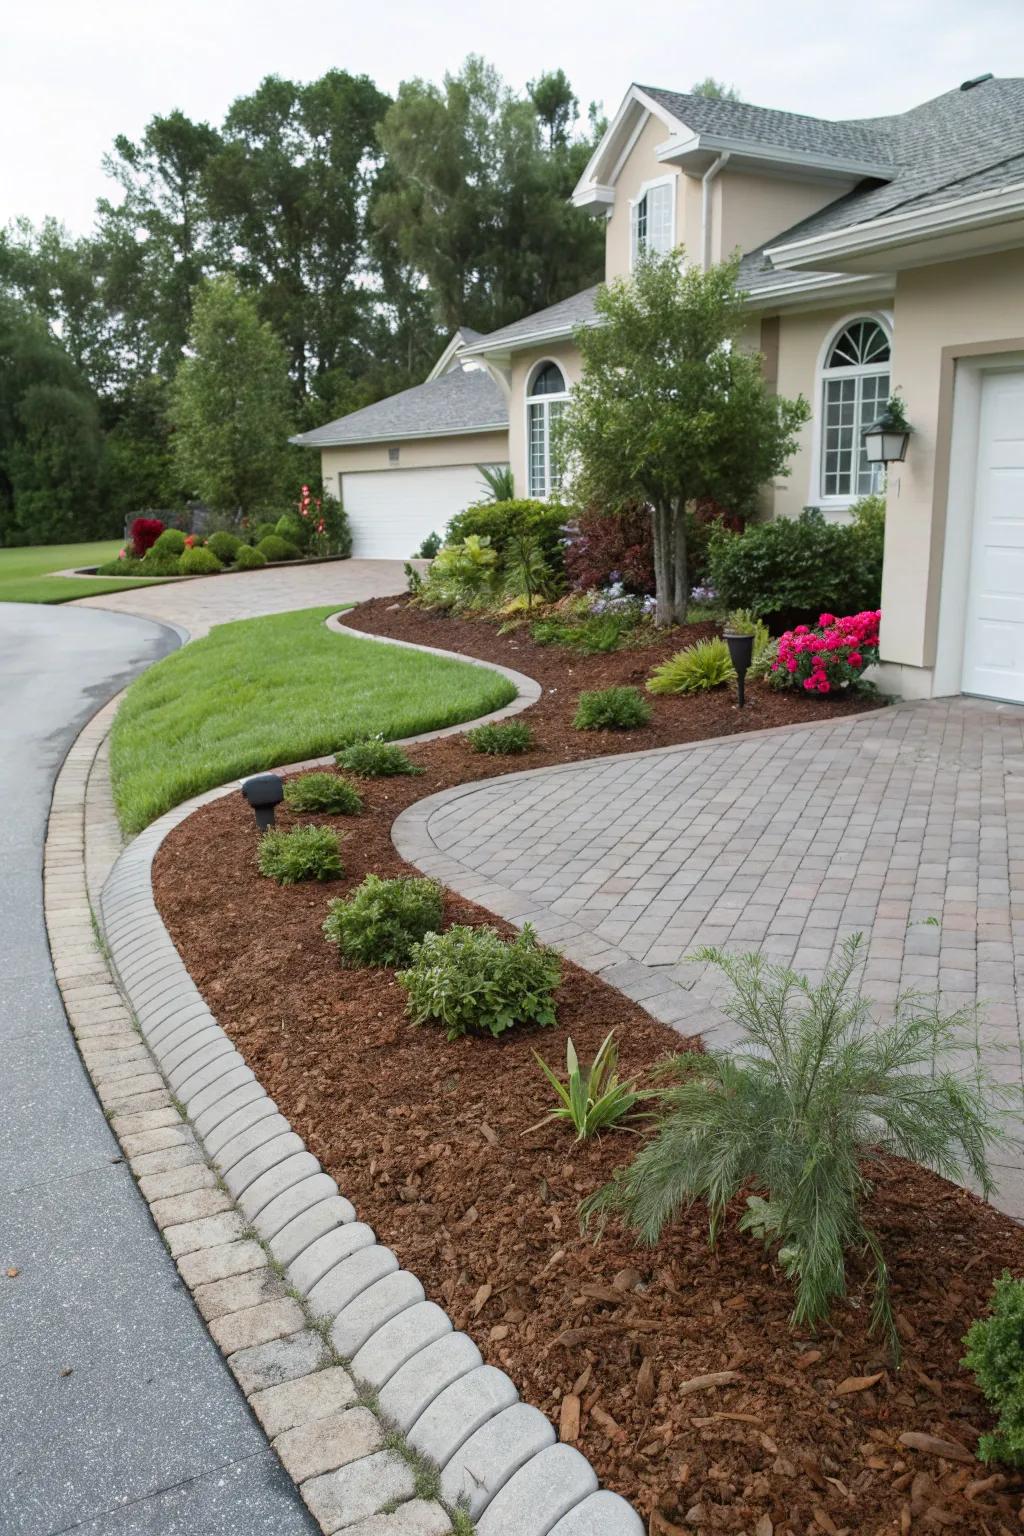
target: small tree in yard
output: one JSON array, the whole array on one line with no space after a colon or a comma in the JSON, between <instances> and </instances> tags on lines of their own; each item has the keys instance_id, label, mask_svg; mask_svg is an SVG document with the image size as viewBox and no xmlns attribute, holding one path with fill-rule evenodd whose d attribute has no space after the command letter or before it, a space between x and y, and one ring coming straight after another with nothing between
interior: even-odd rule
<instances>
[{"instance_id":1,"label":"small tree in yard","mask_svg":"<svg viewBox=\"0 0 1024 1536\"><path fill-rule=\"evenodd\" d=\"M284 348L270 326L260 319L253 299L239 291L232 277L222 276L203 284L195 299L190 337L190 353L179 366L173 388L174 455L181 483L218 511L246 514L276 505L286 493L290 472L291 391Z\"/></svg>"},{"instance_id":2,"label":"small tree in yard","mask_svg":"<svg viewBox=\"0 0 1024 1536\"><path fill-rule=\"evenodd\" d=\"M644 501L650 507L653 524L658 625L667 625L685 619L689 591L685 517L688 504L707 499L736 511L750 506L761 484L781 473L794 449L796 432L810 412L804 399L785 400L768 393L758 355L743 351L738 343L745 319L735 260L708 269L682 268L679 254L644 261L629 280L620 279L598 291L598 325L575 332L584 367L560 426L560 448L571 476L573 495L579 502L615 506Z\"/></svg>"}]
</instances>

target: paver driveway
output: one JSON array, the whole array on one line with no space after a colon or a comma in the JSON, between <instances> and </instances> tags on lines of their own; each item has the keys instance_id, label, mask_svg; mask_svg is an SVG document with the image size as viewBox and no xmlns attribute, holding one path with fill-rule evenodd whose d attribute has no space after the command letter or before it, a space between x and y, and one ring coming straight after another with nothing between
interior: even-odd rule
<instances>
[{"instance_id":1,"label":"paver driveway","mask_svg":"<svg viewBox=\"0 0 1024 1536\"><path fill-rule=\"evenodd\" d=\"M249 572L230 573L213 578L179 581L78 600L76 607L102 609L144 617L185 628L191 638L199 638L215 624L334 603L341 605L406 591L403 562L395 560L348 560Z\"/></svg>"},{"instance_id":2,"label":"paver driveway","mask_svg":"<svg viewBox=\"0 0 1024 1536\"><path fill-rule=\"evenodd\" d=\"M410 808L395 827L401 850L455 887L511 919L533 921L542 934L680 1029L728 1044L730 1027L716 1006L722 990L717 971L685 959L699 944L754 949L817 977L845 936L861 931L867 939L864 987L884 1013L900 989L941 990L946 1004L984 1003L976 1043L995 1076L1009 1086L1015 1135L1024 1096L1017 975L1024 985L1024 708L957 699L898 706L860 717L514 775L445 792ZM1001 1153L1001 1202L1024 1217L1024 1180L1016 1143Z\"/></svg>"}]
</instances>

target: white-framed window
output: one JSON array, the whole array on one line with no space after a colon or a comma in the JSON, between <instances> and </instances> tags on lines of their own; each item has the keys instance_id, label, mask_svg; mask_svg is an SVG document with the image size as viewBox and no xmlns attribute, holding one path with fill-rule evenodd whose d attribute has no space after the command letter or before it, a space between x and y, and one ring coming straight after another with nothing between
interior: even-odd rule
<instances>
[{"instance_id":1,"label":"white-framed window","mask_svg":"<svg viewBox=\"0 0 1024 1536\"><path fill-rule=\"evenodd\" d=\"M552 429L563 411L568 400L568 391L562 370L552 361L538 364L529 383L526 400L527 420L527 464L528 494L531 498L546 499L561 489L561 469L552 456Z\"/></svg>"},{"instance_id":2,"label":"white-framed window","mask_svg":"<svg viewBox=\"0 0 1024 1536\"><path fill-rule=\"evenodd\" d=\"M647 254L666 255L675 247L675 178L665 178L645 185L631 207L631 259L634 266Z\"/></svg>"},{"instance_id":3,"label":"white-framed window","mask_svg":"<svg viewBox=\"0 0 1024 1536\"><path fill-rule=\"evenodd\" d=\"M862 430L880 417L890 396L891 338L889 329L879 317L861 316L846 322L827 344L821 366L819 464L817 495L824 504L848 503L883 489L884 465L869 463L862 443Z\"/></svg>"}]
</instances>

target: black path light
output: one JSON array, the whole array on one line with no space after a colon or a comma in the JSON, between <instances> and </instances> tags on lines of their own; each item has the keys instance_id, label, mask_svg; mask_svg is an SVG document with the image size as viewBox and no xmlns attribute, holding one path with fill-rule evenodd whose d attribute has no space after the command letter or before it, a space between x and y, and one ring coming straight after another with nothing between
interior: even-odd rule
<instances>
[{"instance_id":1,"label":"black path light","mask_svg":"<svg viewBox=\"0 0 1024 1536\"><path fill-rule=\"evenodd\" d=\"M283 780L278 774L264 773L249 777L242 781L241 790L244 797L253 809L258 827L262 832L275 824L275 808L284 798Z\"/></svg>"},{"instance_id":2,"label":"black path light","mask_svg":"<svg viewBox=\"0 0 1024 1536\"><path fill-rule=\"evenodd\" d=\"M861 435L868 463L904 462L912 429L907 420L902 402L895 394L889 401L883 414L878 420L864 428Z\"/></svg>"},{"instance_id":3,"label":"black path light","mask_svg":"<svg viewBox=\"0 0 1024 1536\"><path fill-rule=\"evenodd\" d=\"M758 622L748 610L736 610L728 616L724 630L724 637L737 678L737 696L739 709L745 707L745 677L753 659L753 652Z\"/></svg>"}]
</instances>

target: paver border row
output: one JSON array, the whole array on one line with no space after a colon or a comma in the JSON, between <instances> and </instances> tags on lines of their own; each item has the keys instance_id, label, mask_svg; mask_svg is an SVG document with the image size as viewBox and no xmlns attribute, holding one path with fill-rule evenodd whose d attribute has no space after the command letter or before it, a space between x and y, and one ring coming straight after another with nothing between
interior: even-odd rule
<instances>
[{"instance_id":1,"label":"paver border row","mask_svg":"<svg viewBox=\"0 0 1024 1536\"><path fill-rule=\"evenodd\" d=\"M88 723L69 753L55 786L46 854L45 908L55 969L81 1054L143 1194L197 1306L276 1451L324 1532L349 1531L355 1536L443 1536L460 1508L483 1536L640 1536L644 1524L626 1501L599 1486L587 1458L557 1440L547 1416L522 1401L506 1373L484 1364L480 1353L365 1223L288 1124L213 1016L178 955L156 908L152 887L152 861L169 832L200 806L235 791L238 780L194 798L157 820L116 857L118 837L107 773L107 737L118 700L112 700ZM500 719L528 707L542 695L537 682L509 669L430 648L506 675L517 686L517 699L482 719ZM334 618L329 627L356 638L408 645L349 629ZM406 740L419 741L466 731L464 723ZM107 956L98 951L93 911L98 912Z\"/></svg>"}]
</instances>

